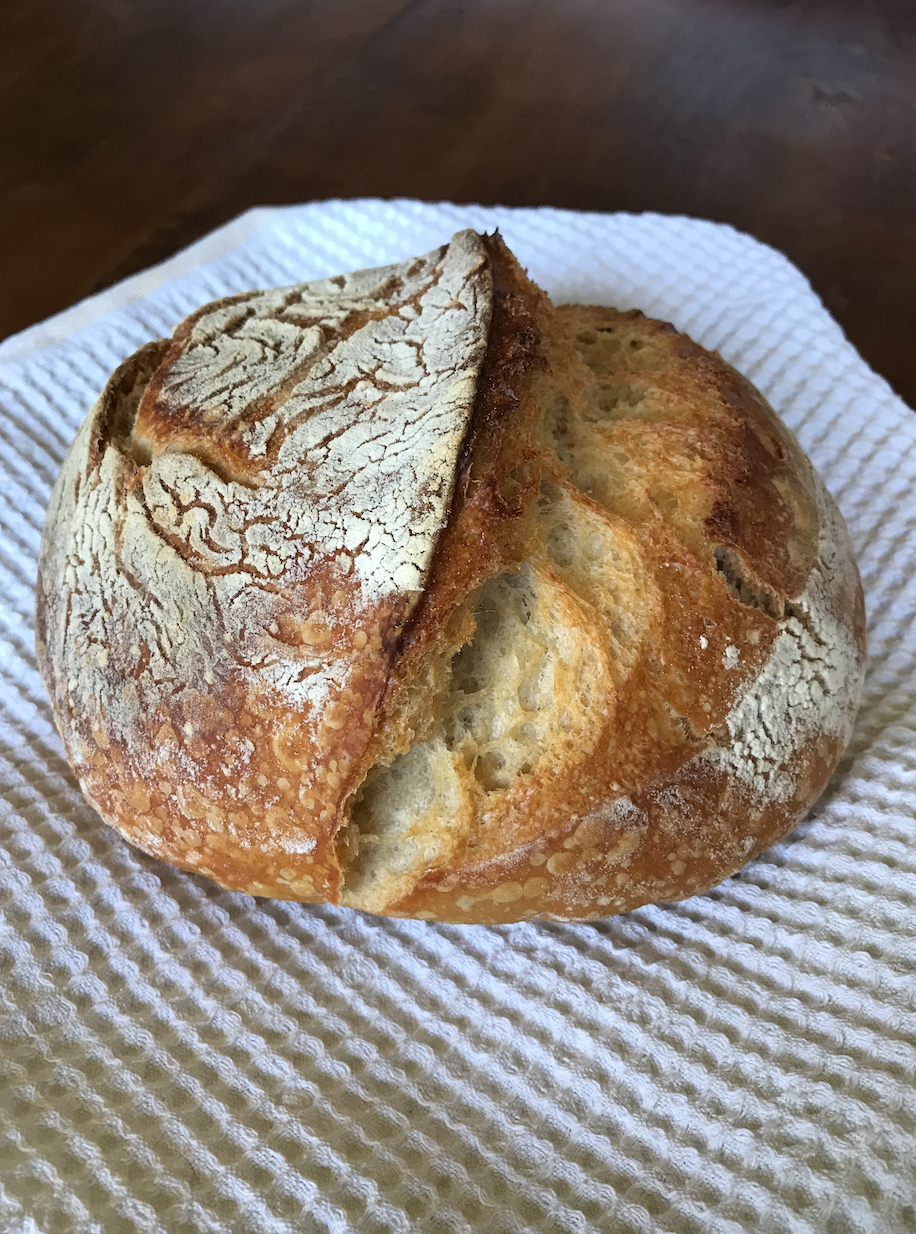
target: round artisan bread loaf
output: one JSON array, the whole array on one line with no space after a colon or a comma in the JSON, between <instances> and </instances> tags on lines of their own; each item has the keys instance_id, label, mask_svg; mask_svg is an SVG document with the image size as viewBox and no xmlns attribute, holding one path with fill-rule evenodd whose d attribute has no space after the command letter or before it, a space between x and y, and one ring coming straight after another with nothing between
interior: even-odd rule
<instances>
[{"instance_id":1,"label":"round artisan bread loaf","mask_svg":"<svg viewBox=\"0 0 916 1234\"><path fill-rule=\"evenodd\" d=\"M41 550L37 604L39 657L68 757L89 801L134 844L165 860L251 894L347 905L377 913L470 923L595 918L708 889L787 832L822 791L851 733L866 653L862 593L843 520L796 441L746 379L666 324L602 307L552 306L499 239L464 231L434 253L394 266L213 302L120 365L77 436L54 491Z\"/></svg>"}]
</instances>

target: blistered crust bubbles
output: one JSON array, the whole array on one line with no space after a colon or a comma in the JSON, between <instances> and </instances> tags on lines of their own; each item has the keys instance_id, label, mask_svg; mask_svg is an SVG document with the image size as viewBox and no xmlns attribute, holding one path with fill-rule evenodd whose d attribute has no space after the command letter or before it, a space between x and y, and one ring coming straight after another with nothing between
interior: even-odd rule
<instances>
[{"instance_id":1,"label":"blistered crust bubbles","mask_svg":"<svg viewBox=\"0 0 916 1234\"><path fill-rule=\"evenodd\" d=\"M78 435L54 492L39 565L39 653L68 755L89 801L139 847L235 889L296 899L337 899L341 875L334 840L348 796L366 773L365 755L401 631L424 588L437 541L449 516L457 461L472 411L491 320L492 280L484 242L467 231L427 256L391 267L223 301L199 310L167 341L146 349L116 373Z\"/></svg>"}]
</instances>

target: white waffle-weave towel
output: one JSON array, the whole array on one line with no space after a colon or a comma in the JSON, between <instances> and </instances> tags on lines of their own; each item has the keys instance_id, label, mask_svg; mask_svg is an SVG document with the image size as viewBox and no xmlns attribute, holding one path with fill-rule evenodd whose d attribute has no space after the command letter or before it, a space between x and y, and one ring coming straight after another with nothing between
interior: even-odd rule
<instances>
[{"instance_id":1,"label":"white waffle-weave towel","mask_svg":"<svg viewBox=\"0 0 916 1234\"><path fill-rule=\"evenodd\" d=\"M0 345L0 1230L18 1234L138 1234L534 1231L624 1234L913 1234L916 1216L916 418L855 353L799 272L781 255L723 225L676 217L584 214L365 200L253 211L166 263ZM453 927L373 919L343 910L256 901L173 870L128 848L83 802L63 758L33 654L32 610L36 552L51 484L82 416L115 365L145 340L164 335L195 305L224 294L389 262L432 249L460 227L499 228L531 274L557 299L635 306L672 321L750 376L798 435L846 515L866 586L871 660L864 704L850 750L814 815L789 838L711 894L596 924Z\"/></svg>"}]
</instances>

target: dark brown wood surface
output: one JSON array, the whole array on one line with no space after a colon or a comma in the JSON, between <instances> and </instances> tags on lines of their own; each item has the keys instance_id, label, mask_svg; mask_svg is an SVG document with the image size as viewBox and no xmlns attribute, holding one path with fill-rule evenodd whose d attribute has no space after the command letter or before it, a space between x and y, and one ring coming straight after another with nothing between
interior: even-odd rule
<instances>
[{"instance_id":1,"label":"dark brown wood surface","mask_svg":"<svg viewBox=\"0 0 916 1234\"><path fill-rule=\"evenodd\" d=\"M0 4L0 336L17 330L163 257L251 205L338 196L385 195L611 210L661 210L726 220L782 249L798 263L864 355L913 404L916 400L916 8L914 0L311 0L3 0Z\"/></svg>"}]
</instances>

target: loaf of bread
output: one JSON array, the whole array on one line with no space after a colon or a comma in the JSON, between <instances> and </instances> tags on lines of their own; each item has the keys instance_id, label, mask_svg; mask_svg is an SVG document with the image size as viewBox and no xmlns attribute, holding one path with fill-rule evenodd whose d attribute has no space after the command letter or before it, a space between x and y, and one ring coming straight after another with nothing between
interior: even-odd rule
<instances>
[{"instance_id":1,"label":"loaf of bread","mask_svg":"<svg viewBox=\"0 0 916 1234\"><path fill-rule=\"evenodd\" d=\"M115 372L78 434L53 493L40 558L37 603L38 653L67 755L89 802L136 846L173 864L253 895L341 904L382 914L468 923L592 919L709 889L786 833L820 795L849 737L860 693L865 653L863 598L843 519L793 437L746 379L666 324L606 308L551 305L498 237L463 231L436 252L392 266L218 301L196 311L167 339L145 345Z\"/></svg>"}]
</instances>

